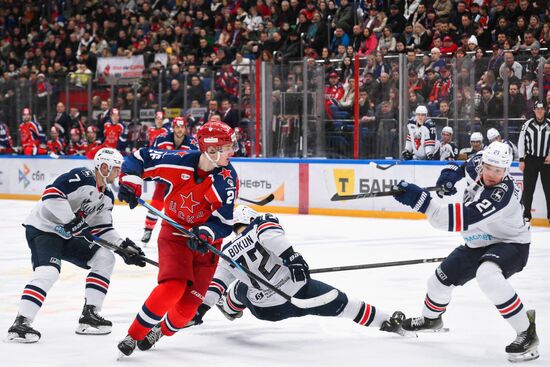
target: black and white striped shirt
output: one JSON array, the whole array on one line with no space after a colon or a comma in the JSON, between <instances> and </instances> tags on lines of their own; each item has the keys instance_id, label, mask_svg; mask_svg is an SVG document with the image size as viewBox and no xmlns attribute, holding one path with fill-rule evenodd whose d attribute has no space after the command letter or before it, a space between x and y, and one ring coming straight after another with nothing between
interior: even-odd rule
<instances>
[{"instance_id":1,"label":"black and white striped shirt","mask_svg":"<svg viewBox=\"0 0 550 367\"><path fill-rule=\"evenodd\" d=\"M527 155L537 157L545 157L550 155L550 120L545 117L542 123L538 123L535 117L526 121L522 127L519 137L518 144L518 150L520 161Z\"/></svg>"}]
</instances>

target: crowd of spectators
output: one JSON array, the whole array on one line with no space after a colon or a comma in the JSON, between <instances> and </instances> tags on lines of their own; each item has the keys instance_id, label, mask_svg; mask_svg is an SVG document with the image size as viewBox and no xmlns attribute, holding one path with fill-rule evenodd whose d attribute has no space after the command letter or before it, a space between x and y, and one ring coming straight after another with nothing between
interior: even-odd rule
<instances>
[{"instance_id":1,"label":"crowd of spectators","mask_svg":"<svg viewBox=\"0 0 550 367\"><path fill-rule=\"evenodd\" d=\"M71 127L83 132L92 125L102 138L104 122L112 109L125 110L137 105L141 109L182 108L204 109L204 115L187 115L190 130L216 114L233 127L244 127L253 110L253 88L249 76L257 59L278 65L306 57L314 63L322 63L326 83L325 115L329 132L342 129L357 103L366 130L396 133L396 126L386 121L398 121L399 79L405 72L408 78L409 111L412 115L418 105L425 105L431 118L471 117L483 123L490 119L531 117L534 100L550 101L550 63L548 49L550 45L550 10L546 0L360 0L306 0L122 0L118 1L78 0L40 2L27 0L0 3L0 119L13 131L21 121L21 107L31 107L35 122L44 128L54 126L67 83L77 89L93 83L99 57L144 55L146 69L138 85L119 86L113 99L98 92L92 98L93 119L87 106L71 107L68 112L72 122L61 135L69 142ZM300 92L303 87L303 70L290 68L270 76L274 92ZM407 54L407 71L398 70L397 54ZM354 59L357 54L362 59L359 79L354 74ZM45 122L47 100L56 111ZM134 115L126 122L139 125L139 116ZM359 96L355 96L355 83L359 84ZM33 106L23 103L32 99Z\"/></svg>"}]
</instances>

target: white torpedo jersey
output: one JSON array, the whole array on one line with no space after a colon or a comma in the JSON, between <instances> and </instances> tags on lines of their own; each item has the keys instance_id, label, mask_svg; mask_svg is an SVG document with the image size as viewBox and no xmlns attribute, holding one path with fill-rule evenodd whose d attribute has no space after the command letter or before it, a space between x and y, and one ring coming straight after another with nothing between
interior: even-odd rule
<instances>
[{"instance_id":1,"label":"white torpedo jersey","mask_svg":"<svg viewBox=\"0 0 550 367\"><path fill-rule=\"evenodd\" d=\"M242 266L245 267L259 277L267 281L288 295L293 296L299 289L305 285L305 281L297 282L292 281L289 269L283 263L280 255L291 247L276 217L270 214L266 214L256 218L251 223L244 231L233 240L223 246L222 251ZM249 277L243 272L225 261L221 260L206 295L204 303L210 306L214 305L232 282L236 280L242 281L249 286L247 298L255 305L262 307L269 307L279 305L287 302L284 298Z\"/></svg>"},{"instance_id":2,"label":"white torpedo jersey","mask_svg":"<svg viewBox=\"0 0 550 367\"><path fill-rule=\"evenodd\" d=\"M114 195L108 186L103 193L98 190L94 172L86 168L82 167L73 169L67 173L60 175L50 184L45 189L40 200L26 219L23 224L32 226L42 231L56 234L63 238L68 239L71 235L64 232L62 227L77 216L82 216L87 224L91 227L91 233L117 245L124 241L112 226L112 212L114 201Z\"/></svg>"}]
</instances>

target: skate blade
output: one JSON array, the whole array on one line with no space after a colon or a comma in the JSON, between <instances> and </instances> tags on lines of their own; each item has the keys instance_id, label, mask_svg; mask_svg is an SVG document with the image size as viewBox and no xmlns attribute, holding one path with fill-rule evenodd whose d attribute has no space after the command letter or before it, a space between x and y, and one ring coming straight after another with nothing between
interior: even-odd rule
<instances>
[{"instance_id":1,"label":"skate blade","mask_svg":"<svg viewBox=\"0 0 550 367\"><path fill-rule=\"evenodd\" d=\"M508 361L515 363L524 362L536 359L540 356L538 351L536 348L523 353L509 353L508 356Z\"/></svg>"},{"instance_id":2,"label":"skate blade","mask_svg":"<svg viewBox=\"0 0 550 367\"><path fill-rule=\"evenodd\" d=\"M398 330L394 332L405 338L418 338L418 336L417 332L413 331L409 331L401 328Z\"/></svg>"},{"instance_id":3,"label":"skate blade","mask_svg":"<svg viewBox=\"0 0 550 367\"><path fill-rule=\"evenodd\" d=\"M79 324L79 325L75 331L76 334L81 335L106 335L111 333L112 326L103 326L95 327L85 324Z\"/></svg>"},{"instance_id":4,"label":"skate blade","mask_svg":"<svg viewBox=\"0 0 550 367\"><path fill-rule=\"evenodd\" d=\"M26 344L35 343L39 341L40 337L34 334L29 334L27 337L23 338L18 335L19 334L13 333L8 333L8 335L4 341L4 342L9 343L21 343Z\"/></svg>"},{"instance_id":5,"label":"skate blade","mask_svg":"<svg viewBox=\"0 0 550 367\"><path fill-rule=\"evenodd\" d=\"M436 329L429 329L417 330L418 333L446 333L450 331L450 329L445 327L444 328Z\"/></svg>"}]
</instances>

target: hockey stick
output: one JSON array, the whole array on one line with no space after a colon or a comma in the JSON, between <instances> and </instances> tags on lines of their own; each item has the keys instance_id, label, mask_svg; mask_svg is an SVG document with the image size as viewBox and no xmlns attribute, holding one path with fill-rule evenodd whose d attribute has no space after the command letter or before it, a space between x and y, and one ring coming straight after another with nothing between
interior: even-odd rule
<instances>
[{"instance_id":1,"label":"hockey stick","mask_svg":"<svg viewBox=\"0 0 550 367\"><path fill-rule=\"evenodd\" d=\"M366 269L386 267L407 265L429 263L441 262L446 258L429 258L427 259L422 259L410 260L387 262L377 263L356 265L333 267L313 269L309 271L311 274L332 272L354 270Z\"/></svg>"},{"instance_id":2,"label":"hockey stick","mask_svg":"<svg viewBox=\"0 0 550 367\"><path fill-rule=\"evenodd\" d=\"M117 250L121 252L123 252L129 255L132 255L125 249L121 248L121 247L102 239L101 238L97 236L93 236L94 242L103 247L113 250ZM158 267L158 262L157 262L148 258L144 256L140 256L141 259L145 262L149 264Z\"/></svg>"},{"instance_id":3,"label":"hockey stick","mask_svg":"<svg viewBox=\"0 0 550 367\"><path fill-rule=\"evenodd\" d=\"M261 200L257 201L252 200L240 197L238 197L239 200L250 203L255 205L262 206L263 206L269 203L275 198L274 194L269 194L268 196Z\"/></svg>"},{"instance_id":4,"label":"hockey stick","mask_svg":"<svg viewBox=\"0 0 550 367\"><path fill-rule=\"evenodd\" d=\"M300 299L290 296L255 274L213 246L206 242L203 242L210 251L231 264L251 278L257 281L288 301L299 308L315 308L332 302L338 295L338 290L334 289L326 293L319 296L307 299ZM138 203L157 215L188 237L193 238L198 238L195 234L174 221L163 213L159 211L140 198L138 198Z\"/></svg>"},{"instance_id":5,"label":"hockey stick","mask_svg":"<svg viewBox=\"0 0 550 367\"><path fill-rule=\"evenodd\" d=\"M404 191L401 189L393 189L388 191L378 192L363 193L346 195L340 195L337 193L334 194L330 200L333 201L338 201L349 200L369 198L380 197L393 196ZM422 189L430 191L435 191L442 190L442 188L438 186L433 186L431 187L426 187Z\"/></svg>"}]
</instances>

